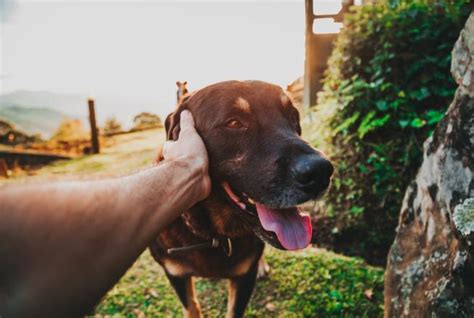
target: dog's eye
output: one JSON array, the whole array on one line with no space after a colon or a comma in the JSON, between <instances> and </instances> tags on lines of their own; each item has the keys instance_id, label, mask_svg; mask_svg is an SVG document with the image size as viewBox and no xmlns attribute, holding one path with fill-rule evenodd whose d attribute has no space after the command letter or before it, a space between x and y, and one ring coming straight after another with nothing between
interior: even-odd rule
<instances>
[{"instance_id":1,"label":"dog's eye","mask_svg":"<svg viewBox=\"0 0 474 318\"><path fill-rule=\"evenodd\" d=\"M226 123L226 127L228 128L235 129L239 129L244 128L244 126L239 120L235 119L231 119Z\"/></svg>"}]
</instances>

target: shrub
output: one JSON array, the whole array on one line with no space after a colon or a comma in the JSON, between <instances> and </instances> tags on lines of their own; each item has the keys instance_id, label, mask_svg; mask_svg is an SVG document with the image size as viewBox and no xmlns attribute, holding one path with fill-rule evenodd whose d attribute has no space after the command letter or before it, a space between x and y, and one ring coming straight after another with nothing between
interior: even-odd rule
<instances>
[{"instance_id":1,"label":"shrub","mask_svg":"<svg viewBox=\"0 0 474 318\"><path fill-rule=\"evenodd\" d=\"M103 131L105 135L109 135L121 132L123 131L122 126L118 121L116 118L112 117L110 118L109 118L105 121Z\"/></svg>"},{"instance_id":2,"label":"shrub","mask_svg":"<svg viewBox=\"0 0 474 318\"><path fill-rule=\"evenodd\" d=\"M134 117L134 123L133 130L141 130L145 129L152 128L162 127L162 123L160 118L158 115L151 113L147 112L144 112L140 113Z\"/></svg>"},{"instance_id":3,"label":"shrub","mask_svg":"<svg viewBox=\"0 0 474 318\"><path fill-rule=\"evenodd\" d=\"M399 210L404 192L408 184L414 177L422 159L422 145L444 113L454 93L455 85L450 74L451 50L469 12L468 1L405 1L400 0L370 4L356 8L346 16L344 28L337 38L333 52L328 62L323 91L318 95L318 105L311 116L316 120L309 129L313 142L326 151L335 163L337 171L323 217L333 227L331 239L335 249L350 254L362 255L374 263L383 263L393 238Z\"/></svg>"},{"instance_id":4,"label":"shrub","mask_svg":"<svg viewBox=\"0 0 474 318\"><path fill-rule=\"evenodd\" d=\"M50 140L55 141L63 141L80 140L89 138L89 135L83 126L81 120L77 119L64 119L53 135Z\"/></svg>"}]
</instances>

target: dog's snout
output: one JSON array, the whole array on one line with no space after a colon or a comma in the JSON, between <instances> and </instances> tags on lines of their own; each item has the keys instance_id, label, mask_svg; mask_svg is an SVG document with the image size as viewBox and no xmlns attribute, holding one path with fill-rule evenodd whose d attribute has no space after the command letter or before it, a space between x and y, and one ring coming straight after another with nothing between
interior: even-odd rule
<instances>
[{"instance_id":1,"label":"dog's snout","mask_svg":"<svg viewBox=\"0 0 474 318\"><path fill-rule=\"evenodd\" d=\"M325 158L315 154L299 156L293 163L292 170L296 181L305 192L320 192L327 188L330 182L330 179L334 171L333 166L330 161Z\"/></svg>"}]
</instances>

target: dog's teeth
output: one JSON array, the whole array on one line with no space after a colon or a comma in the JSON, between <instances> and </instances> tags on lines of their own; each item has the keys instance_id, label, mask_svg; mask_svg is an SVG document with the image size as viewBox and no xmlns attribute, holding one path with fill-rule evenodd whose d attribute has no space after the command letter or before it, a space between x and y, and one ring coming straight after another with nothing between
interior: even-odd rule
<instances>
[{"instance_id":1,"label":"dog's teeth","mask_svg":"<svg viewBox=\"0 0 474 318\"><path fill-rule=\"evenodd\" d=\"M249 197L248 200L251 204L256 205L256 202L252 199Z\"/></svg>"}]
</instances>

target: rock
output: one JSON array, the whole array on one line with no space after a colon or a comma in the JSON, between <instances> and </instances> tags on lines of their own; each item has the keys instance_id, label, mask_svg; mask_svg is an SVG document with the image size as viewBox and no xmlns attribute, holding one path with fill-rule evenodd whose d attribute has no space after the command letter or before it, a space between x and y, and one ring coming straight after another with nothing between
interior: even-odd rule
<instances>
[{"instance_id":1,"label":"rock","mask_svg":"<svg viewBox=\"0 0 474 318\"><path fill-rule=\"evenodd\" d=\"M454 99L445 116L438 125L433 135L424 143L424 160L416 178L406 191L400 214L396 237L389 253L385 275L385 317L474 317L474 13L471 14L453 50L451 72L459 86L456 92Z\"/></svg>"},{"instance_id":2,"label":"rock","mask_svg":"<svg viewBox=\"0 0 474 318\"><path fill-rule=\"evenodd\" d=\"M472 14L471 17L467 22L458 39L453 49L453 57L451 65L451 72L456 82L464 92L462 93L469 95L471 98L474 97L474 65L472 62L474 59L474 24L472 21Z\"/></svg>"},{"instance_id":3,"label":"rock","mask_svg":"<svg viewBox=\"0 0 474 318\"><path fill-rule=\"evenodd\" d=\"M453 220L455 231L459 238L464 241L469 248L473 248L474 237L473 239L474 231L474 197L469 199L465 200L463 204L456 206L454 213Z\"/></svg>"}]
</instances>

